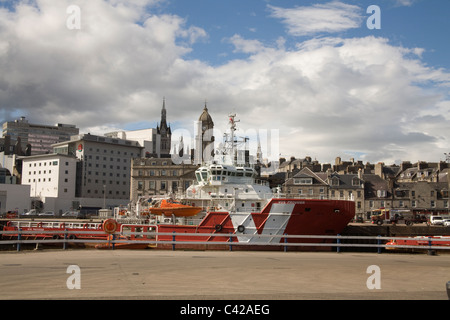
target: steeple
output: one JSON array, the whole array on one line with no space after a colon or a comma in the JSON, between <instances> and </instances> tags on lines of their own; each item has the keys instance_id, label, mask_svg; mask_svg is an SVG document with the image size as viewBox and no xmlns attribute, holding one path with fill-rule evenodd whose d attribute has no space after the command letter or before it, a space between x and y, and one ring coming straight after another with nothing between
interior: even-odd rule
<instances>
[{"instance_id":1,"label":"steeple","mask_svg":"<svg viewBox=\"0 0 450 320\"><path fill-rule=\"evenodd\" d=\"M161 120L160 125L157 126L157 132L160 136L160 154L162 155L166 155L170 153L171 145L171 128L167 124L166 116L165 97L163 99L163 103L161 113Z\"/></svg>"},{"instance_id":2,"label":"steeple","mask_svg":"<svg viewBox=\"0 0 450 320\"><path fill-rule=\"evenodd\" d=\"M166 116L165 100L165 96L163 99L163 104L161 112L161 120L159 128L160 132L164 133L165 132L171 133L171 131L170 126L167 125Z\"/></svg>"}]
</instances>

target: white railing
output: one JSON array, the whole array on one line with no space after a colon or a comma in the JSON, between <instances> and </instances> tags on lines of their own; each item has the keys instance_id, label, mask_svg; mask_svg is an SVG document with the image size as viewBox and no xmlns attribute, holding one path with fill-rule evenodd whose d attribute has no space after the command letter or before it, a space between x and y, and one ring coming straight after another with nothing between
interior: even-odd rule
<instances>
[{"instance_id":1,"label":"white railing","mask_svg":"<svg viewBox=\"0 0 450 320\"><path fill-rule=\"evenodd\" d=\"M42 231L25 231L17 230L13 231L0 231L0 235L13 235L18 237L16 239L8 240L0 240L0 245L16 245L19 252L22 244L62 244L65 250L70 243L84 243L109 244L113 250L115 245L122 244L157 244L172 245L172 250L175 250L176 245L221 245L230 250L235 246L277 246L287 251L289 247L335 247L337 252L341 252L341 248L377 248L380 254L382 249L421 249L430 251L439 250L449 250L450 246L439 246L438 242L449 241L449 239L441 238L424 237L420 240L428 241L428 245L389 245L383 242L395 240L412 240L415 238L407 237L360 236L345 236L339 235L333 236L317 235L283 235L245 234L207 233L182 233L142 232L125 232L114 234L113 239L91 239L87 238L81 239L71 239L70 235L74 234L79 235L87 234L92 235L105 236L104 231L45 231L46 235L56 234L59 235L64 234L63 238L53 239L42 239ZM228 241L213 241L177 240L177 236L188 237L229 237ZM132 240L127 240L117 239L118 235L129 236L133 235L145 237L148 239ZM288 242L288 239L328 240L328 242ZM22 239L28 235L41 235L41 239ZM157 240L157 236L171 236L171 240ZM249 241L242 241L238 242L232 239L237 238L248 237ZM266 241L260 241L265 238L275 239L280 238L278 242ZM374 243L353 243L356 240L372 241ZM259 240L255 242L250 241L252 239ZM351 243L344 243L345 239Z\"/></svg>"}]
</instances>

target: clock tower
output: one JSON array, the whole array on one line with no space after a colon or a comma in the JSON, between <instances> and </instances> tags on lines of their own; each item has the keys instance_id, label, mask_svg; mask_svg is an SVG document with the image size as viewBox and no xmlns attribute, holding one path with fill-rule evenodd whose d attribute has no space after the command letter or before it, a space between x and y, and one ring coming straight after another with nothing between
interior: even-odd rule
<instances>
[{"instance_id":1,"label":"clock tower","mask_svg":"<svg viewBox=\"0 0 450 320\"><path fill-rule=\"evenodd\" d=\"M195 163L200 164L212 160L214 156L214 138L213 133L214 123L208 111L207 105L205 101L205 105L202 113L199 118L197 123L196 142L196 146Z\"/></svg>"}]
</instances>

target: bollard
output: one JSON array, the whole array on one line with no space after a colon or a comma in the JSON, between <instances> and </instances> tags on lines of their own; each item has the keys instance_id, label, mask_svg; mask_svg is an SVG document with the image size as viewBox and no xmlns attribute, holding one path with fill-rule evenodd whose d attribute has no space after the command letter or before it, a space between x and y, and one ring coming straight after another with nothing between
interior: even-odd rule
<instances>
[{"instance_id":1,"label":"bollard","mask_svg":"<svg viewBox=\"0 0 450 320\"><path fill-rule=\"evenodd\" d=\"M287 252L287 247L285 244L284 248L284 252ZM286 245L287 241L287 238L284 238L284 242Z\"/></svg>"},{"instance_id":2,"label":"bollard","mask_svg":"<svg viewBox=\"0 0 450 320\"><path fill-rule=\"evenodd\" d=\"M450 281L446 283L446 289L448 298L450 301Z\"/></svg>"},{"instance_id":3,"label":"bollard","mask_svg":"<svg viewBox=\"0 0 450 320\"><path fill-rule=\"evenodd\" d=\"M230 237L229 241L230 239L229 251L232 251L232 244L233 240L232 237L232 233L230 233Z\"/></svg>"}]
</instances>

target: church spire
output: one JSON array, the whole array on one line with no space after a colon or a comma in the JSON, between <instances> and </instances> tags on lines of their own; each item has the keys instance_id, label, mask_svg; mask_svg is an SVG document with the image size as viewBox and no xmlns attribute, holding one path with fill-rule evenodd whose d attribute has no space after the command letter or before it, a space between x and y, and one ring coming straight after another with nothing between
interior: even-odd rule
<instances>
[{"instance_id":1,"label":"church spire","mask_svg":"<svg viewBox=\"0 0 450 320\"><path fill-rule=\"evenodd\" d=\"M171 130L170 126L168 126L166 117L165 96L163 99L163 103L161 113L161 120L160 124L157 128L157 132L160 136L161 141L160 144L160 154L165 155L170 153L171 145Z\"/></svg>"},{"instance_id":2,"label":"church spire","mask_svg":"<svg viewBox=\"0 0 450 320\"><path fill-rule=\"evenodd\" d=\"M166 129L168 128L166 120L166 115L165 100L165 96L163 99L163 104L161 112L161 128L165 128Z\"/></svg>"}]
</instances>

